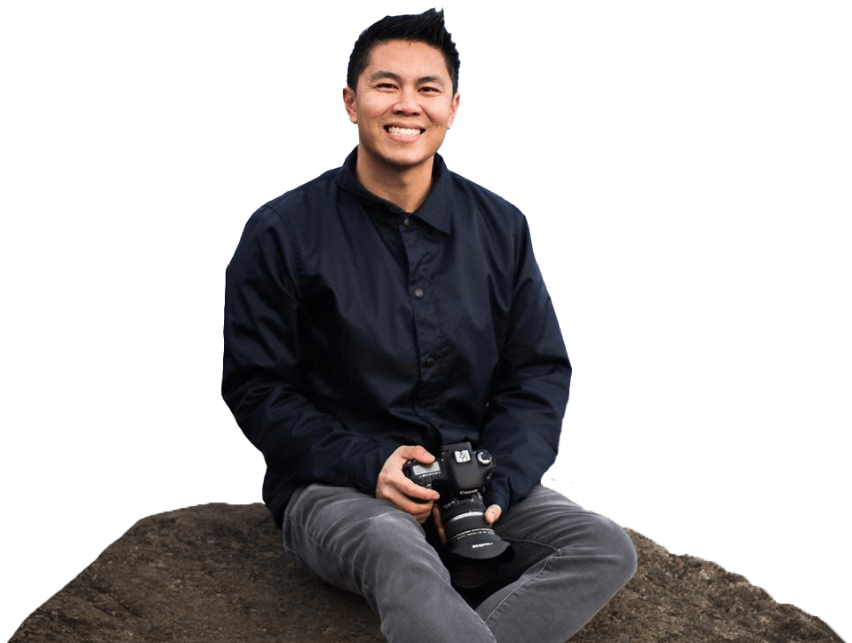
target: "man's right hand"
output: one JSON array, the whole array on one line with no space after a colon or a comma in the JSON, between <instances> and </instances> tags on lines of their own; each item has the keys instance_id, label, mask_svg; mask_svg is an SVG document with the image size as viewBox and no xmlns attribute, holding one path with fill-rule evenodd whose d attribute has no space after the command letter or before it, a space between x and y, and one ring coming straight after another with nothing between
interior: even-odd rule
<instances>
[{"instance_id":1,"label":"man's right hand","mask_svg":"<svg viewBox=\"0 0 852 643\"><path fill-rule=\"evenodd\" d=\"M411 515L420 523L425 522L431 514L434 503L440 496L436 491L418 485L404 475L402 468L406 461L413 459L423 464L430 464L436 460L434 456L421 446L401 446L395 450L386 461L377 478L376 497L389 502L401 510Z\"/></svg>"}]
</instances>

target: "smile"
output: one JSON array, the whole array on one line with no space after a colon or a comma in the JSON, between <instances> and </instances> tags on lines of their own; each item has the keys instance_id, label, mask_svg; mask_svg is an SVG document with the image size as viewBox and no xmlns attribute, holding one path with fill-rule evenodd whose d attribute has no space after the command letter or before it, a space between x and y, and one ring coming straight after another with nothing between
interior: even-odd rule
<instances>
[{"instance_id":1,"label":"smile","mask_svg":"<svg viewBox=\"0 0 852 643\"><path fill-rule=\"evenodd\" d=\"M404 128L392 126L386 126L385 128L387 132L393 135L406 136L417 136L421 134L422 130L418 128Z\"/></svg>"}]
</instances>

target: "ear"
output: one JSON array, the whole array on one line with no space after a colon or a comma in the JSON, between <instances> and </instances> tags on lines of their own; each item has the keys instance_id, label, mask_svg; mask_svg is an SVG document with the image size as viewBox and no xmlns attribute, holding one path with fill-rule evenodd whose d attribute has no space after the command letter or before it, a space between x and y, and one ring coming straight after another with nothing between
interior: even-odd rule
<instances>
[{"instance_id":1,"label":"ear","mask_svg":"<svg viewBox=\"0 0 852 643\"><path fill-rule=\"evenodd\" d=\"M352 123L357 123L357 112L355 108L355 103L356 95L354 90L347 86L343 90L343 97L346 110Z\"/></svg>"},{"instance_id":2,"label":"ear","mask_svg":"<svg viewBox=\"0 0 852 643\"><path fill-rule=\"evenodd\" d=\"M460 101L460 94L456 93L452 99L451 110L451 114L448 120L447 128L449 129L452 125L459 107Z\"/></svg>"}]
</instances>

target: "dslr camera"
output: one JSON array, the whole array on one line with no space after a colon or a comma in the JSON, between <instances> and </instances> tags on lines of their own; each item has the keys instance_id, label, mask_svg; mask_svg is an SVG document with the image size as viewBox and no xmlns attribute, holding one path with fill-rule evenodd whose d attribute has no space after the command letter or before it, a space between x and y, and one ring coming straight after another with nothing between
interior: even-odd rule
<instances>
[{"instance_id":1,"label":"dslr camera","mask_svg":"<svg viewBox=\"0 0 852 643\"><path fill-rule=\"evenodd\" d=\"M500 538L485 520L484 515L486 509L482 493L495 468L494 458L486 450L474 450L469 442L443 445L441 455L431 464L425 465L411 459L403 465L403 473L416 484L436 490L440 494L439 505L440 515L447 540L446 561L455 585L467 589L474 589L484 584L492 575L498 564L513 559L512 546Z\"/></svg>"}]
</instances>

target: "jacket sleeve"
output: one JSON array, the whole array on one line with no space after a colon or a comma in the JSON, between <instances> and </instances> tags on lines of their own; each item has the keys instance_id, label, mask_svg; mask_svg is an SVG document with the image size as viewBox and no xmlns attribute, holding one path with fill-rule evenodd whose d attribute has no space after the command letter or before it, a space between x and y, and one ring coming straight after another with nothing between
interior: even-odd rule
<instances>
[{"instance_id":1,"label":"jacket sleeve","mask_svg":"<svg viewBox=\"0 0 852 643\"><path fill-rule=\"evenodd\" d=\"M486 503L500 505L504 510L527 496L556 458L564 413L567 404L572 370L552 303L534 257L527 221L521 216L517 233L516 268L509 329L501 351L499 363L488 404L487 420L481 435L480 446L490 451L495 458L497 466L486 491Z\"/></svg>"},{"instance_id":2,"label":"jacket sleeve","mask_svg":"<svg viewBox=\"0 0 852 643\"><path fill-rule=\"evenodd\" d=\"M289 483L297 485L314 482L353 487L367 493L374 493L378 473L396 445L378 441L351 431L334 417L318 409L305 392L305 341L309 332L310 316L302 301L299 273L299 256L283 216L265 206L253 215L247 224L226 274L222 395L246 437L262 452L268 468Z\"/></svg>"}]
</instances>

